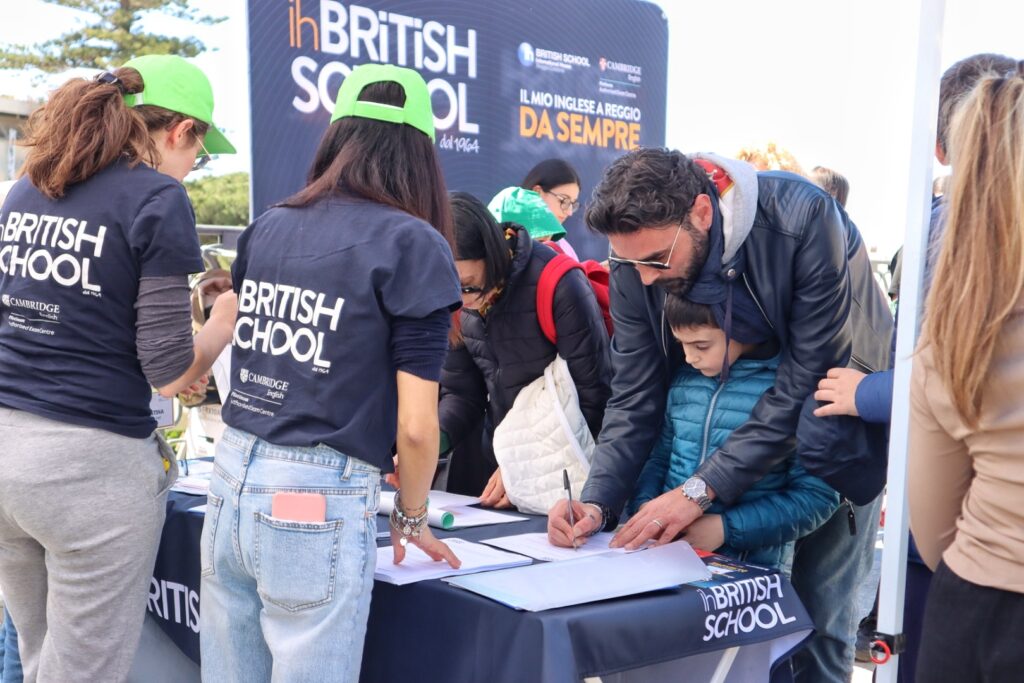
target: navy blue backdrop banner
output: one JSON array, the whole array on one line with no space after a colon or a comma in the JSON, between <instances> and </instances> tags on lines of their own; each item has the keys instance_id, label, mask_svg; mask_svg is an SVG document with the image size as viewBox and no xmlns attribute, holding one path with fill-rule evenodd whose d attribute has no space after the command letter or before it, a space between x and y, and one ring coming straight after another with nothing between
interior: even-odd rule
<instances>
[{"instance_id":1,"label":"navy blue backdrop banner","mask_svg":"<svg viewBox=\"0 0 1024 683\"><path fill-rule=\"evenodd\" d=\"M316 148L327 126L340 83L355 65L380 62L416 68L431 89L441 159L449 189L470 192L486 202L501 188L520 183L534 163L556 156L571 162L581 176L584 205L607 164L631 148L664 145L668 30L664 14L658 6L637 0L551 0L508 3L486 0L361 0L360 4L332 0L248 0L252 133L252 204L254 216L301 188ZM606 258L607 242L585 229L580 211L566 222L570 241L583 258Z\"/></svg>"}]
</instances>

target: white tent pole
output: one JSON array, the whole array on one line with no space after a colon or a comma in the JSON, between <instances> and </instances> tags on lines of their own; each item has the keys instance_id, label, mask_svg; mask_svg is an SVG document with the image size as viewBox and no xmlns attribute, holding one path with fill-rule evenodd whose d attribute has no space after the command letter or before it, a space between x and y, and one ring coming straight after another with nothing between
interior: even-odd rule
<instances>
[{"instance_id":1,"label":"white tent pole","mask_svg":"<svg viewBox=\"0 0 1024 683\"><path fill-rule=\"evenodd\" d=\"M899 306L900 316L897 338L888 469L888 494L881 573L881 587L877 626L878 633L902 634L908 533L908 518L906 494L910 380L921 305L923 265L928 242L932 168L935 142L942 34L945 0L918 0L915 81L905 217L906 232L903 250ZM878 667L876 682L881 683L896 683L899 657L895 655L889 662Z\"/></svg>"}]
</instances>

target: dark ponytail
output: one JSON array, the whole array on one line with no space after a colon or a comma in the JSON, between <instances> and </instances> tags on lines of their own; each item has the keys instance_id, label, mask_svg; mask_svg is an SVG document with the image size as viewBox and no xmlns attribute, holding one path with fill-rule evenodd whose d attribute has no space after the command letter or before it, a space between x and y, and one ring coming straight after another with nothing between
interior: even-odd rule
<instances>
[{"instance_id":1,"label":"dark ponytail","mask_svg":"<svg viewBox=\"0 0 1024 683\"><path fill-rule=\"evenodd\" d=\"M34 186L47 197L58 198L63 196L69 186L85 180L120 158L125 158L132 164L143 162L155 166L160 162L160 155L150 135L152 131L169 128L190 117L158 107L148 105L130 108L124 103L123 95L143 92L143 81L139 72L131 68L123 68L102 74L96 79L72 79L53 92L48 101L29 116L24 144L29 150L22 173L28 176ZM208 124L193 119L194 125L190 133L198 138L208 130Z\"/></svg>"}]
</instances>

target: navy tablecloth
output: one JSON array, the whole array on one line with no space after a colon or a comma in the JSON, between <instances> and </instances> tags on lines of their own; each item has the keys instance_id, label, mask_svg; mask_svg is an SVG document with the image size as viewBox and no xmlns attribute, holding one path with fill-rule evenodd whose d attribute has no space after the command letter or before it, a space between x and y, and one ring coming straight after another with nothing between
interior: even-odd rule
<instances>
[{"instance_id":1,"label":"navy tablecloth","mask_svg":"<svg viewBox=\"0 0 1024 683\"><path fill-rule=\"evenodd\" d=\"M811 632L812 624L788 580L775 572L711 555L704 561L719 571L709 583L538 613L520 612L436 580L399 587L377 582L373 590L361 679L373 683L414 680L420 682L488 681L494 683L529 681L567 682L619 672L705 653ZM148 608L162 628L189 657L198 662L199 542L204 515L190 510L205 504L205 498L170 492L168 513L152 582ZM528 521L439 534L472 540L544 530L545 518L531 517Z\"/></svg>"}]
</instances>

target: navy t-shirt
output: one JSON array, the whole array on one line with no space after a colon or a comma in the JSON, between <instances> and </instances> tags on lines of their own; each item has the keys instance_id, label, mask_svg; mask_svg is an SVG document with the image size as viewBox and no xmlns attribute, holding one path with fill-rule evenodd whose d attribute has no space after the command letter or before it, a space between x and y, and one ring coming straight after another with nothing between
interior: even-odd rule
<instances>
[{"instance_id":1,"label":"navy t-shirt","mask_svg":"<svg viewBox=\"0 0 1024 683\"><path fill-rule=\"evenodd\" d=\"M239 303L232 349L232 388L222 411L226 423L276 444L288 446L326 445L390 472L397 424L396 370L391 351L391 323L396 317L421 318L441 309L455 310L461 303L459 280L449 245L431 225L397 209L368 201L333 197L302 208L273 208L258 218L241 236L232 272Z\"/></svg>"},{"instance_id":2,"label":"navy t-shirt","mask_svg":"<svg viewBox=\"0 0 1024 683\"><path fill-rule=\"evenodd\" d=\"M136 349L136 302L140 277L183 276L203 269L192 206L180 182L145 165L130 166L119 161L82 182L68 188L64 198L49 200L23 176L12 188L0 211L0 405L77 425L100 428L130 437L145 438L157 427L150 409L151 388L142 372Z\"/></svg>"}]
</instances>

